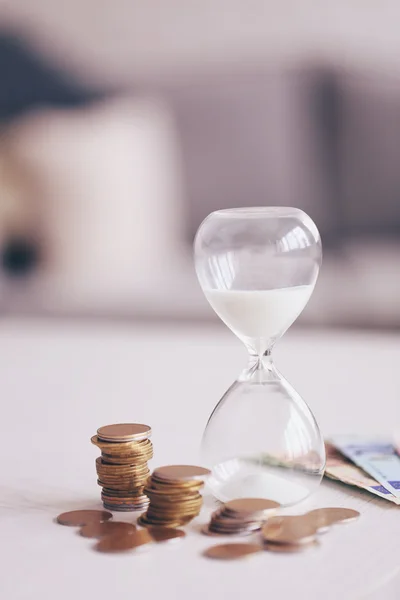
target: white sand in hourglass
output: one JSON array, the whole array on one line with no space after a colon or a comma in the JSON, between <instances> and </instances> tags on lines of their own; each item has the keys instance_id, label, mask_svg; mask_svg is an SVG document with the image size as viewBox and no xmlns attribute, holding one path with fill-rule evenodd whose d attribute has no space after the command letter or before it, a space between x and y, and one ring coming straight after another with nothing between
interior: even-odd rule
<instances>
[{"instance_id":1,"label":"white sand in hourglass","mask_svg":"<svg viewBox=\"0 0 400 600\"><path fill-rule=\"evenodd\" d=\"M205 290L205 295L217 314L237 336L254 340L271 340L283 333L294 321L307 303L314 289L313 285L298 286L266 290L223 290L211 289Z\"/></svg>"}]
</instances>

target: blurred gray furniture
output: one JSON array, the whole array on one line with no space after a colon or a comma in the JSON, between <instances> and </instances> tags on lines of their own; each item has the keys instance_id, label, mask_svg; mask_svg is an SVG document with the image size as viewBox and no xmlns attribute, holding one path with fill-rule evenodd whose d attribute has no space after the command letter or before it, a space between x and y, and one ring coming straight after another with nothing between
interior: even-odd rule
<instances>
[{"instance_id":1,"label":"blurred gray furniture","mask_svg":"<svg viewBox=\"0 0 400 600\"><path fill-rule=\"evenodd\" d=\"M174 143L163 145L162 157L179 152L182 200L166 205L161 188L158 192L166 228L174 228L166 238L179 240L173 253L164 245L160 231L151 244L160 244L154 254L164 258L164 263L139 277L130 270L119 273L120 280L135 278L140 283L123 297L118 295L97 305L86 302L51 302L53 312L79 312L142 317L203 319L213 317L197 288L192 268L190 243L201 220L214 209L243 205L296 205L309 213L321 231L325 253L324 264L315 294L300 321L318 325L347 325L367 327L400 327L400 170L397 163L400 137L400 81L385 75L354 71L343 73L322 65L294 69L251 67L185 76L143 83L133 96L157 97L169 113L175 126ZM22 304L28 312L33 307L31 285L24 287ZM12 292L2 303L9 310L16 308ZM107 271L107 260L104 260L104 287L116 273ZM138 201L146 204L146 194L135 191L136 211ZM135 138L136 132L128 127L120 129L124 136ZM114 265L130 262L119 259L113 252ZM86 235L91 236L92 222L88 219ZM36 302L38 294L35 290L35 308L49 304ZM152 234L151 222L147 220L148 236ZM160 164L160 173L170 168Z\"/></svg>"}]
</instances>

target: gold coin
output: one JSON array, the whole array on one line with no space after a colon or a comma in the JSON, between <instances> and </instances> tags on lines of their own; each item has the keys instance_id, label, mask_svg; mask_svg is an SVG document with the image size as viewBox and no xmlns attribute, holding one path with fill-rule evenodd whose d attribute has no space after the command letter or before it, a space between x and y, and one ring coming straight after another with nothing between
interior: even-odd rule
<instances>
[{"instance_id":1,"label":"gold coin","mask_svg":"<svg viewBox=\"0 0 400 600\"><path fill-rule=\"evenodd\" d=\"M235 543L233 544L223 544L211 547L206 550L203 555L209 558L227 560L237 559L242 558L259 552L263 549L257 544Z\"/></svg>"},{"instance_id":2,"label":"gold coin","mask_svg":"<svg viewBox=\"0 0 400 600\"><path fill-rule=\"evenodd\" d=\"M129 534L137 530L136 529L135 525L129 523L113 521L109 521L107 522L93 522L83 526L80 531L80 535L84 537L91 538L100 538L107 535L123 532Z\"/></svg>"},{"instance_id":3,"label":"gold coin","mask_svg":"<svg viewBox=\"0 0 400 600\"><path fill-rule=\"evenodd\" d=\"M99 485L103 485L101 486L104 487L121 491L126 491L128 488L133 490L138 488L143 487L144 483L143 479L130 477L130 478L111 479L102 475L99 479Z\"/></svg>"},{"instance_id":4,"label":"gold coin","mask_svg":"<svg viewBox=\"0 0 400 600\"><path fill-rule=\"evenodd\" d=\"M164 521L149 519L146 514L139 516L137 523L144 527L159 526L171 528L176 528L186 524L186 521L182 520L168 521Z\"/></svg>"},{"instance_id":5,"label":"gold coin","mask_svg":"<svg viewBox=\"0 0 400 600\"><path fill-rule=\"evenodd\" d=\"M96 464L96 469L99 474L104 474L111 477L119 476L141 476L145 474L148 478L149 470L147 462L141 465L121 465L113 463L112 464L100 462Z\"/></svg>"},{"instance_id":6,"label":"gold coin","mask_svg":"<svg viewBox=\"0 0 400 600\"><path fill-rule=\"evenodd\" d=\"M146 498L148 497L143 493L143 486L137 486L132 491L128 492L124 490L113 490L104 486L102 492L105 495L109 495L114 497L129 498L137 498L141 497Z\"/></svg>"},{"instance_id":7,"label":"gold coin","mask_svg":"<svg viewBox=\"0 0 400 600\"><path fill-rule=\"evenodd\" d=\"M122 492L127 492L131 490L133 491L137 490L143 486L143 481L136 479L132 479L121 481L112 481L108 479L98 479L98 485L104 488Z\"/></svg>"},{"instance_id":8,"label":"gold coin","mask_svg":"<svg viewBox=\"0 0 400 600\"><path fill-rule=\"evenodd\" d=\"M108 478L102 477L102 479L98 479L97 482L99 486L112 490L120 491L124 491L124 492L132 490L133 491L143 487L144 483L143 479L139 478L119 479L115 480Z\"/></svg>"},{"instance_id":9,"label":"gold coin","mask_svg":"<svg viewBox=\"0 0 400 600\"><path fill-rule=\"evenodd\" d=\"M107 454L114 456L117 455L122 455L137 454L139 457L144 454L153 450L153 445L149 438L137 441L110 442L101 440L97 435L91 436L91 442Z\"/></svg>"},{"instance_id":10,"label":"gold coin","mask_svg":"<svg viewBox=\"0 0 400 600\"><path fill-rule=\"evenodd\" d=\"M143 466L121 465L110 464L100 463L96 465L98 474L103 474L111 478L120 477L141 477L145 476L147 481L149 470L146 462Z\"/></svg>"},{"instance_id":11,"label":"gold coin","mask_svg":"<svg viewBox=\"0 0 400 600\"><path fill-rule=\"evenodd\" d=\"M266 542L283 543L281 544L307 543L315 540L315 536L317 532L314 521L308 519L304 519L303 516L284 516L282 517L274 517L270 519L263 525L262 530L263 537Z\"/></svg>"},{"instance_id":12,"label":"gold coin","mask_svg":"<svg viewBox=\"0 0 400 600\"><path fill-rule=\"evenodd\" d=\"M153 511L160 514L177 514L192 513L200 510L202 506L202 503L198 503L195 505L190 505L186 506L182 505L179 505L175 507L171 506L169 509L164 506L160 507L150 501L150 506Z\"/></svg>"},{"instance_id":13,"label":"gold coin","mask_svg":"<svg viewBox=\"0 0 400 600\"><path fill-rule=\"evenodd\" d=\"M239 498L225 503L224 508L226 512L238 514L252 514L263 513L266 511L273 509L277 509L280 505L280 504L274 501L266 499L260 498Z\"/></svg>"},{"instance_id":14,"label":"gold coin","mask_svg":"<svg viewBox=\"0 0 400 600\"><path fill-rule=\"evenodd\" d=\"M140 486L128 492L123 490L113 490L107 487L103 487L102 492L103 495L118 498L118 497L123 498L133 498L131 499L140 498L147 498L147 496L143 494L143 487Z\"/></svg>"},{"instance_id":15,"label":"gold coin","mask_svg":"<svg viewBox=\"0 0 400 600\"><path fill-rule=\"evenodd\" d=\"M149 472L148 466L145 462L143 466L129 465L120 465L103 463L100 458L100 462L96 462L96 470L99 475L104 475L110 477L130 477L128 476L137 477L141 477L145 475L147 480Z\"/></svg>"},{"instance_id":16,"label":"gold coin","mask_svg":"<svg viewBox=\"0 0 400 600\"><path fill-rule=\"evenodd\" d=\"M57 518L57 522L62 525L71 526L83 526L95 522L99 523L105 521L112 519L112 515L109 511L95 510L77 510L60 514Z\"/></svg>"},{"instance_id":17,"label":"gold coin","mask_svg":"<svg viewBox=\"0 0 400 600\"><path fill-rule=\"evenodd\" d=\"M120 424L116 424L100 427L97 431L97 435L100 440L112 442L135 441L145 439L151 436L151 429L148 425L132 423L122 423Z\"/></svg>"},{"instance_id":18,"label":"gold coin","mask_svg":"<svg viewBox=\"0 0 400 600\"><path fill-rule=\"evenodd\" d=\"M100 552L121 552L137 548L150 543L153 541L149 533L145 530L138 530L132 533L118 533L104 537L96 544L95 549Z\"/></svg>"},{"instance_id":19,"label":"gold coin","mask_svg":"<svg viewBox=\"0 0 400 600\"><path fill-rule=\"evenodd\" d=\"M143 464L144 466L153 456L153 454L149 452L145 454L139 456L138 454L129 454L123 455L119 454L115 455L109 454L102 452L101 456L103 464L128 465L134 465L138 466Z\"/></svg>"},{"instance_id":20,"label":"gold coin","mask_svg":"<svg viewBox=\"0 0 400 600\"><path fill-rule=\"evenodd\" d=\"M199 478L203 478L211 474L210 470L202 467L187 465L172 465L170 466L166 466L155 469L153 475L158 479L170 481L192 481Z\"/></svg>"},{"instance_id":21,"label":"gold coin","mask_svg":"<svg viewBox=\"0 0 400 600\"><path fill-rule=\"evenodd\" d=\"M326 508L315 509L307 513L308 517L315 520L316 526L320 528L324 527L328 527L331 525L342 523L346 523L357 520L360 516L359 512L355 510L346 508L339 508L330 507Z\"/></svg>"},{"instance_id":22,"label":"gold coin","mask_svg":"<svg viewBox=\"0 0 400 600\"><path fill-rule=\"evenodd\" d=\"M148 519L173 521L185 519L192 519L197 516L200 512L200 510L191 512L185 511L187 512L178 512L172 513L174 512L167 513L159 512L152 510L151 503L147 509L147 517Z\"/></svg>"},{"instance_id":23,"label":"gold coin","mask_svg":"<svg viewBox=\"0 0 400 600\"><path fill-rule=\"evenodd\" d=\"M195 499L187 499L181 498L175 502L168 502L164 500L160 500L159 498L155 498L149 493L149 497L152 501L152 505L156 506L164 510L176 510L193 507L194 508L202 505L203 501L202 495Z\"/></svg>"},{"instance_id":24,"label":"gold coin","mask_svg":"<svg viewBox=\"0 0 400 600\"><path fill-rule=\"evenodd\" d=\"M149 485L153 488L161 493L167 491L168 494L173 494L192 493L197 492L204 487L204 482L191 480L187 481L177 481L159 480L155 477L153 472Z\"/></svg>"},{"instance_id":25,"label":"gold coin","mask_svg":"<svg viewBox=\"0 0 400 600\"><path fill-rule=\"evenodd\" d=\"M182 539L186 536L185 532L183 530L177 529L168 528L164 527L151 526L147 529L153 539L157 542L169 542L176 541Z\"/></svg>"},{"instance_id":26,"label":"gold coin","mask_svg":"<svg viewBox=\"0 0 400 600\"><path fill-rule=\"evenodd\" d=\"M148 475L148 471L140 473L141 472L131 472L133 471L128 472L114 473L106 472L102 469L98 469L97 472L98 476L103 480L118 481L141 479L145 483Z\"/></svg>"},{"instance_id":27,"label":"gold coin","mask_svg":"<svg viewBox=\"0 0 400 600\"><path fill-rule=\"evenodd\" d=\"M166 495L161 495L153 494L152 491L145 487L145 492L147 496L151 499L152 503L160 506L164 506L167 508L181 503L185 505L191 504L202 503L202 497L200 494L178 497L170 497Z\"/></svg>"}]
</instances>

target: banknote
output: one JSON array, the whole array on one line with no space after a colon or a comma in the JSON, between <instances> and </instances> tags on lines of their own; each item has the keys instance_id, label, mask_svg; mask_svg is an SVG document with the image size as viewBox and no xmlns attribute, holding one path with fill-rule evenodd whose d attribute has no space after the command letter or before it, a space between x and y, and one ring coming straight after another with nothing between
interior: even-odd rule
<instances>
[{"instance_id":1,"label":"banknote","mask_svg":"<svg viewBox=\"0 0 400 600\"><path fill-rule=\"evenodd\" d=\"M400 499L400 458L396 452L392 443L359 436L334 436L329 441L343 454L354 463L379 482L384 488Z\"/></svg>"},{"instance_id":2,"label":"banknote","mask_svg":"<svg viewBox=\"0 0 400 600\"><path fill-rule=\"evenodd\" d=\"M355 486L387 500L397 505L400 505L400 499L395 496L380 484L379 482L372 478L359 467L353 464L350 460L345 457L330 443L326 443L326 464L325 475L332 479L340 481L345 484Z\"/></svg>"}]
</instances>

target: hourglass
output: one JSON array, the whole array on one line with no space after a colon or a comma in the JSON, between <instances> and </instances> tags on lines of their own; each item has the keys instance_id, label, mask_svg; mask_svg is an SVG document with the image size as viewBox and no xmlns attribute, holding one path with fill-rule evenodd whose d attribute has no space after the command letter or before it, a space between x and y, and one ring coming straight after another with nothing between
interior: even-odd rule
<instances>
[{"instance_id":1,"label":"hourglass","mask_svg":"<svg viewBox=\"0 0 400 600\"><path fill-rule=\"evenodd\" d=\"M272 347L302 312L312 293L317 279L322 257L320 236L314 222L302 210L285 207L257 207L220 210L210 214L202 223L195 238L195 267L200 284L209 303L220 318L245 345L249 354L248 365L224 395L209 418L202 441L202 459L212 470L209 485L214 496L223 502L240 497L261 497L277 501L284 505L291 505L304 499L317 488L322 478L325 464L325 452L323 440L313 414L305 402L274 366L271 356Z\"/></svg>"}]
</instances>

